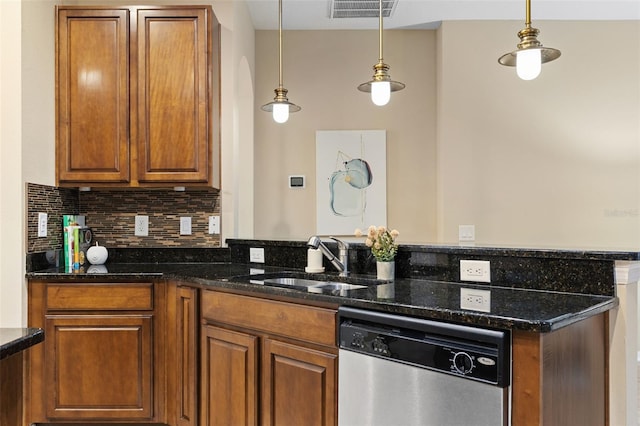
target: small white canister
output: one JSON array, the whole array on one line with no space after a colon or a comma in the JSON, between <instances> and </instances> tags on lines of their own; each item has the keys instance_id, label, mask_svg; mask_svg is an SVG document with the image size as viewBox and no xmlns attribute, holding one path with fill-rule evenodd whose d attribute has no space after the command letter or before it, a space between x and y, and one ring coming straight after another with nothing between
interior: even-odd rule
<instances>
[{"instance_id":1,"label":"small white canister","mask_svg":"<svg viewBox=\"0 0 640 426\"><path fill-rule=\"evenodd\" d=\"M319 273L324 272L325 268L323 266L323 255L320 249L309 248L307 252L307 265L305 269L306 273Z\"/></svg>"},{"instance_id":2,"label":"small white canister","mask_svg":"<svg viewBox=\"0 0 640 426\"><path fill-rule=\"evenodd\" d=\"M108 253L107 248L103 246L99 246L96 241L96 245L88 248L87 252L86 257L89 262L94 265L101 265L105 263L108 257Z\"/></svg>"}]
</instances>

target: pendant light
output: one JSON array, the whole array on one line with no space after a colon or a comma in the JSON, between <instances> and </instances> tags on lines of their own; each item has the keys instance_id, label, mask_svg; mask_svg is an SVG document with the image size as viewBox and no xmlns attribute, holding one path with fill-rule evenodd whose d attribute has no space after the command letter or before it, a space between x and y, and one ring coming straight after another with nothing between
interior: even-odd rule
<instances>
[{"instance_id":1,"label":"pendant light","mask_svg":"<svg viewBox=\"0 0 640 426\"><path fill-rule=\"evenodd\" d=\"M262 110L268 112L272 112L274 121L278 123L285 123L289 117L289 113L297 112L301 110L301 107L290 102L287 97L288 90L283 87L282 54L282 0L279 0L278 23L279 30L278 34L279 40L279 85L274 91L276 95L273 101L261 107Z\"/></svg>"},{"instance_id":2,"label":"pendant light","mask_svg":"<svg viewBox=\"0 0 640 426\"><path fill-rule=\"evenodd\" d=\"M501 56L498 60L500 64L507 66L516 66L517 75L524 80L534 80L540 73L542 64L557 59L562 53L557 49L545 47L537 40L538 29L531 27L531 13L530 0L526 0L526 15L525 28L518 32L518 36L521 41L517 46L518 50Z\"/></svg>"},{"instance_id":3,"label":"pendant light","mask_svg":"<svg viewBox=\"0 0 640 426\"><path fill-rule=\"evenodd\" d=\"M389 102L391 92L398 91L405 88L405 84L392 80L388 72L390 68L383 60L383 11L382 0L379 0L379 60L377 64L373 66L374 72L372 80L368 82L359 85L358 90L365 92L370 92L372 101L376 105L381 106L385 105Z\"/></svg>"}]
</instances>

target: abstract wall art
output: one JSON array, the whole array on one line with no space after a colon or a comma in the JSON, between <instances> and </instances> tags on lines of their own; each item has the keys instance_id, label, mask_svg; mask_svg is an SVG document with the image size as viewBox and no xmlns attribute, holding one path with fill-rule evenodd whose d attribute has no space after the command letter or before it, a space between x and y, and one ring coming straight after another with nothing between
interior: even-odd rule
<instances>
[{"instance_id":1,"label":"abstract wall art","mask_svg":"<svg viewBox=\"0 0 640 426\"><path fill-rule=\"evenodd\" d=\"M370 225L386 225L386 130L363 130L341 131L316 131L316 218L318 235L352 235L356 228L366 229Z\"/></svg>"}]
</instances>

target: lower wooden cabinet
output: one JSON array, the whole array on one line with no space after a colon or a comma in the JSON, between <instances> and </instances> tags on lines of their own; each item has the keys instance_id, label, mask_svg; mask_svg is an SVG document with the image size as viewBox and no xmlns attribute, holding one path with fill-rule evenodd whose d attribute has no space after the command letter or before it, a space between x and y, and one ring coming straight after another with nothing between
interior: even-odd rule
<instances>
[{"instance_id":1,"label":"lower wooden cabinet","mask_svg":"<svg viewBox=\"0 0 640 426\"><path fill-rule=\"evenodd\" d=\"M259 382L258 357L259 336L233 331L210 325L205 325L202 330L202 362L201 375L202 379L201 396L202 411L201 424L209 426L244 425L258 425L258 396Z\"/></svg>"},{"instance_id":2,"label":"lower wooden cabinet","mask_svg":"<svg viewBox=\"0 0 640 426\"><path fill-rule=\"evenodd\" d=\"M45 342L33 347L28 356L29 379L26 386L26 424L80 421L87 424L100 421L141 422L165 422L164 360L164 287L151 283L53 283L30 281L29 286L29 326L45 328Z\"/></svg>"},{"instance_id":3,"label":"lower wooden cabinet","mask_svg":"<svg viewBox=\"0 0 640 426\"><path fill-rule=\"evenodd\" d=\"M167 424L173 426L246 425L337 425L337 348L335 344L336 309L317 307L202 289L178 282L52 282L31 280L29 284L29 326L45 328L45 342L32 348L27 359L28 379L25 385L25 424L37 423L126 424Z\"/></svg>"},{"instance_id":4,"label":"lower wooden cabinet","mask_svg":"<svg viewBox=\"0 0 640 426\"><path fill-rule=\"evenodd\" d=\"M262 408L263 414L262 425L337 425L336 407L335 400L337 393L337 355L271 339L266 337L263 341L262 372Z\"/></svg>"},{"instance_id":5,"label":"lower wooden cabinet","mask_svg":"<svg viewBox=\"0 0 640 426\"><path fill-rule=\"evenodd\" d=\"M201 425L337 425L337 349L335 345L335 310L212 291L203 291L202 298L203 325L201 335Z\"/></svg>"}]
</instances>

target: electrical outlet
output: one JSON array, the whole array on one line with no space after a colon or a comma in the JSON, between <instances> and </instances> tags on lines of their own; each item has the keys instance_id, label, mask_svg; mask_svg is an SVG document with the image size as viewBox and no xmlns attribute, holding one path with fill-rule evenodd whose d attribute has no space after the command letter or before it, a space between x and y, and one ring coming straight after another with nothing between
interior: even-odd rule
<instances>
[{"instance_id":1,"label":"electrical outlet","mask_svg":"<svg viewBox=\"0 0 640 426\"><path fill-rule=\"evenodd\" d=\"M470 260L460 260L460 280L465 281L484 282L489 283L491 282L490 269L490 261Z\"/></svg>"},{"instance_id":2,"label":"electrical outlet","mask_svg":"<svg viewBox=\"0 0 640 426\"><path fill-rule=\"evenodd\" d=\"M209 226L208 233L211 234L220 234L220 216L209 216Z\"/></svg>"},{"instance_id":3,"label":"electrical outlet","mask_svg":"<svg viewBox=\"0 0 640 426\"><path fill-rule=\"evenodd\" d=\"M473 225L459 225L459 241L470 242L476 241L475 240L475 226Z\"/></svg>"},{"instance_id":4,"label":"electrical outlet","mask_svg":"<svg viewBox=\"0 0 640 426\"><path fill-rule=\"evenodd\" d=\"M264 252L264 248L255 248L251 247L249 250L249 255L251 264L252 263L265 263Z\"/></svg>"},{"instance_id":5,"label":"electrical outlet","mask_svg":"<svg viewBox=\"0 0 640 426\"><path fill-rule=\"evenodd\" d=\"M149 217L146 215L136 215L135 218L135 228L134 235L137 236L148 236Z\"/></svg>"},{"instance_id":6,"label":"electrical outlet","mask_svg":"<svg viewBox=\"0 0 640 426\"><path fill-rule=\"evenodd\" d=\"M180 217L180 235L191 235L192 231L191 230L191 217Z\"/></svg>"},{"instance_id":7,"label":"electrical outlet","mask_svg":"<svg viewBox=\"0 0 640 426\"><path fill-rule=\"evenodd\" d=\"M38 212L38 237L46 237L47 235L47 223L48 217L47 213L40 212L39 214Z\"/></svg>"},{"instance_id":8,"label":"electrical outlet","mask_svg":"<svg viewBox=\"0 0 640 426\"><path fill-rule=\"evenodd\" d=\"M474 310L484 312L490 312L491 300L491 294L490 290L485 290L466 288L461 288L460 293L460 305L461 309Z\"/></svg>"}]
</instances>

